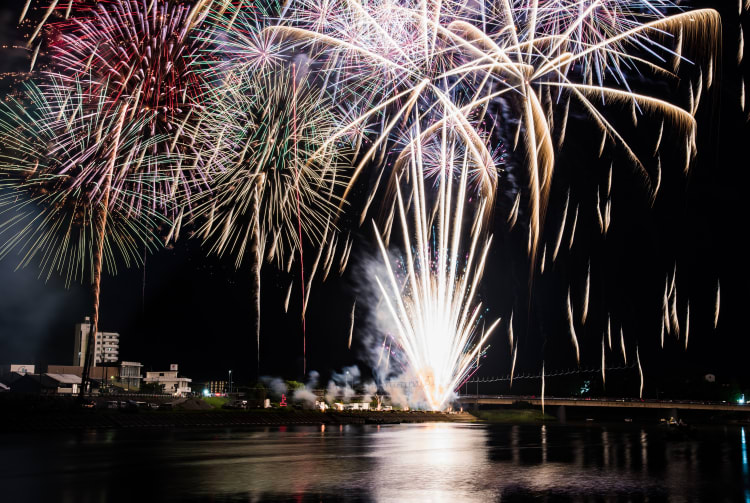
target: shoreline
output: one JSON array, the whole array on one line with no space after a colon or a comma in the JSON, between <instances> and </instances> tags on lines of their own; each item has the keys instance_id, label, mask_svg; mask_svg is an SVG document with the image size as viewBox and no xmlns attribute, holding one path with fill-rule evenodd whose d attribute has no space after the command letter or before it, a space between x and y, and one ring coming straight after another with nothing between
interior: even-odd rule
<instances>
[{"instance_id":1,"label":"shoreline","mask_svg":"<svg viewBox=\"0 0 750 503\"><path fill-rule=\"evenodd\" d=\"M0 432L64 431L86 429L135 429L243 427L268 426L370 424L390 424L440 422L459 422L468 423L478 421L475 417L467 413L453 413L418 411L332 411L324 412L304 410L272 410L253 409L240 411L224 410L158 411L108 411L90 410L68 411L0 411Z\"/></svg>"}]
</instances>

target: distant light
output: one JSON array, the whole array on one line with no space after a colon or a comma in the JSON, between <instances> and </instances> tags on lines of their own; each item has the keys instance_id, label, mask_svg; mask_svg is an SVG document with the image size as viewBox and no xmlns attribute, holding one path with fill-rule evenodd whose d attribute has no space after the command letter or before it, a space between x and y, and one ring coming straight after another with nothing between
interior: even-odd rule
<instances>
[{"instance_id":1,"label":"distant light","mask_svg":"<svg viewBox=\"0 0 750 503\"><path fill-rule=\"evenodd\" d=\"M743 393L738 399L737 402L740 405L744 405L745 403L745 397Z\"/></svg>"},{"instance_id":2,"label":"distant light","mask_svg":"<svg viewBox=\"0 0 750 503\"><path fill-rule=\"evenodd\" d=\"M203 395L207 397L208 395L209 397L210 393L208 389L204 389L203 391Z\"/></svg>"}]
</instances>

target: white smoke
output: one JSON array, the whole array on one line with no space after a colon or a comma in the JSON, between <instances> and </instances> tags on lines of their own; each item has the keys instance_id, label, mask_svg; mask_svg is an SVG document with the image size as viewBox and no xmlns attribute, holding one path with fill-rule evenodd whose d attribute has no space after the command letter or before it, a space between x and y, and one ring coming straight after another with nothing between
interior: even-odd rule
<instances>
[{"instance_id":1,"label":"white smoke","mask_svg":"<svg viewBox=\"0 0 750 503\"><path fill-rule=\"evenodd\" d=\"M304 408L311 409L315 408L318 397L314 391L317 386L319 378L319 374L317 371L311 370L308 376L308 381L306 382L304 387L294 390L292 397L293 402L301 403Z\"/></svg>"},{"instance_id":2,"label":"white smoke","mask_svg":"<svg viewBox=\"0 0 750 503\"><path fill-rule=\"evenodd\" d=\"M277 377L263 376L260 380L266 387L270 389L273 394L278 397L281 397L282 394L286 394L288 390L286 383L281 378Z\"/></svg>"}]
</instances>

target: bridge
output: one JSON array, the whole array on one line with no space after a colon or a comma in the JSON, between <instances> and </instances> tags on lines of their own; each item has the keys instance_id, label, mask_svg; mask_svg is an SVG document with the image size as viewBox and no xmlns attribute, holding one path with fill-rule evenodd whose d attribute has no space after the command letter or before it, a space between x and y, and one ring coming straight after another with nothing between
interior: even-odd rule
<instances>
[{"instance_id":1,"label":"bridge","mask_svg":"<svg viewBox=\"0 0 750 503\"><path fill-rule=\"evenodd\" d=\"M556 397L544 397L544 407L551 406L629 408L636 409L667 409L690 410L720 411L731 412L750 412L750 405L721 402L688 401L680 400L649 400L633 399L593 398L589 399ZM457 401L463 406L496 405L511 405L518 402L525 402L541 406L542 402L541 397L533 396L485 395L459 395Z\"/></svg>"}]
</instances>

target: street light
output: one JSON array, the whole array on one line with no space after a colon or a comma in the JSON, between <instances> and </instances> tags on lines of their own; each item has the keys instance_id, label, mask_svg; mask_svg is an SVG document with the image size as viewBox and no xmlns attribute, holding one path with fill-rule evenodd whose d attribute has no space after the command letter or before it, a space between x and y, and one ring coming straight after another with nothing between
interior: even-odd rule
<instances>
[{"instance_id":1,"label":"street light","mask_svg":"<svg viewBox=\"0 0 750 503\"><path fill-rule=\"evenodd\" d=\"M230 395L232 391L232 370L230 370L228 371L229 375L229 384L228 382L229 390Z\"/></svg>"}]
</instances>

